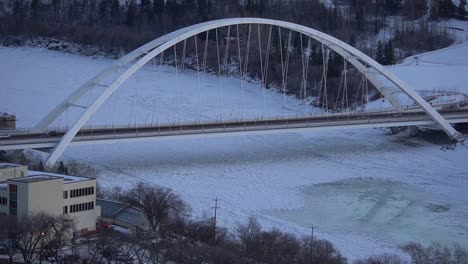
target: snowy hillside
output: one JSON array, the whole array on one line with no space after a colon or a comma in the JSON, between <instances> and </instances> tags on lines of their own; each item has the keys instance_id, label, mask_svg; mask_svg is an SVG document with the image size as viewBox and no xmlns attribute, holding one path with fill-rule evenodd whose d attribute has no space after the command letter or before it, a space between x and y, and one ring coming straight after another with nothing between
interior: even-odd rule
<instances>
[{"instance_id":1,"label":"snowy hillside","mask_svg":"<svg viewBox=\"0 0 468 264\"><path fill-rule=\"evenodd\" d=\"M211 214L212 198L221 198L219 216L222 224L229 226L244 220L250 215L256 215L265 227L276 227L298 234L308 234L310 225L316 226L316 234L335 243L342 252L351 259L382 252L395 252L400 243L414 240L428 243L433 240L456 242L468 248L468 197L465 192L468 181L468 146L459 146L455 151L441 151L440 146L403 135L388 135L386 130L375 129L332 132L292 133L288 134L180 140L176 139L147 143L70 147L65 154L65 159L74 159L91 164L101 169L103 173L99 181L104 186L120 185L125 186L135 181L144 181L171 187L190 203L196 216L205 213ZM154 85L155 79L153 70L145 69L126 85L114 103L106 105L101 114L93 118L95 122L102 124L110 123L113 106L117 108L122 122L136 121L146 123L153 118L154 108L158 104L161 110L159 118L173 120L179 117L193 120L199 113L195 103L201 100L207 103L203 112L213 112L206 118L215 118L218 113L225 115L242 113L253 116L267 112L271 115L293 114L306 110L300 102L288 97L285 110L282 95L267 90L264 98L262 90L255 84L246 85L244 97L245 109L229 107L242 98L237 80L233 78L223 83L223 108L218 105L220 93L217 77L207 76L200 88L200 97L188 94L199 79L196 73L190 74L177 85L171 68L161 68L158 85ZM28 127L34 124L75 88L110 63L107 59L96 59L31 48L0 48L0 110L16 113L22 127ZM410 58L401 65L394 66L390 69L416 89L445 88L468 92L468 42L445 50L420 56L418 65ZM173 92L178 89L185 90L184 96L177 99ZM183 102L181 109L174 108L173 103L179 99ZM164 91L166 98L156 96L157 91ZM63 118L61 127L67 122ZM130 87L137 87L136 92Z\"/></svg>"}]
</instances>

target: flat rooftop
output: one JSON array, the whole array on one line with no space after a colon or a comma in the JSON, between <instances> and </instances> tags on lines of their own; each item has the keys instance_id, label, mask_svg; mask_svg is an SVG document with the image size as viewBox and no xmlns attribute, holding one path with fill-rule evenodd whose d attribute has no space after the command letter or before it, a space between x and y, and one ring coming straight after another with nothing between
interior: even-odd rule
<instances>
[{"instance_id":1,"label":"flat rooftop","mask_svg":"<svg viewBox=\"0 0 468 264\"><path fill-rule=\"evenodd\" d=\"M10 179L8 180L13 181L27 183L31 183L44 181L51 180L61 179L61 177L54 176L48 175L32 175L27 177L15 178Z\"/></svg>"},{"instance_id":2,"label":"flat rooftop","mask_svg":"<svg viewBox=\"0 0 468 264\"><path fill-rule=\"evenodd\" d=\"M9 163L0 163L0 169L13 168L19 167L23 167L24 165L15 164Z\"/></svg>"},{"instance_id":3,"label":"flat rooftop","mask_svg":"<svg viewBox=\"0 0 468 264\"><path fill-rule=\"evenodd\" d=\"M54 177L63 178L64 180L64 184L79 182L89 181L92 180L96 180L92 178L83 177L79 176L66 175L50 173L38 171L31 171L30 169L29 174L29 176L23 178L36 177L34 176L50 177Z\"/></svg>"},{"instance_id":4,"label":"flat rooftop","mask_svg":"<svg viewBox=\"0 0 468 264\"><path fill-rule=\"evenodd\" d=\"M85 177L68 175L57 174L39 171L28 170L29 175L25 177L15 178L10 179L11 181L15 181L28 183L37 182L56 179L59 178L63 178L64 184L80 182L95 180L95 179ZM24 165L15 164L9 163L0 163L0 169L11 168L23 167ZM0 187L1 189L1 184Z\"/></svg>"},{"instance_id":5,"label":"flat rooftop","mask_svg":"<svg viewBox=\"0 0 468 264\"><path fill-rule=\"evenodd\" d=\"M40 174L35 174L24 177L10 179L10 181L14 181L18 182L29 183L59 179L63 179L64 183L64 184L94 180L94 179L83 177L72 176L66 175L53 174L45 173L41 172ZM32 173L34 172L29 171Z\"/></svg>"},{"instance_id":6,"label":"flat rooftop","mask_svg":"<svg viewBox=\"0 0 468 264\"><path fill-rule=\"evenodd\" d=\"M94 179L83 177L65 175L46 173L42 172L28 171L31 173L29 176L17 178L13 178L9 179L9 181L13 181L26 183L30 183L43 181L59 179L63 179L64 183L64 184L94 180Z\"/></svg>"}]
</instances>

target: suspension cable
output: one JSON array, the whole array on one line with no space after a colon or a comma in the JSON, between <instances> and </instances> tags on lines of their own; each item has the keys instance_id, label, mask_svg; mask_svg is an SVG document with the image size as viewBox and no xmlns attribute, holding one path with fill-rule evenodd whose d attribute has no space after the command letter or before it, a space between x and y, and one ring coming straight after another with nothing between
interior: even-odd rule
<instances>
[{"instance_id":1,"label":"suspension cable","mask_svg":"<svg viewBox=\"0 0 468 264\"><path fill-rule=\"evenodd\" d=\"M270 24L268 36L267 47L265 57L264 77L265 87L267 87L268 83L268 78L269 60L271 48L271 39L272 31L272 27Z\"/></svg>"},{"instance_id":2,"label":"suspension cable","mask_svg":"<svg viewBox=\"0 0 468 264\"><path fill-rule=\"evenodd\" d=\"M305 81L305 59L305 55L303 45L303 38L301 33L299 33L300 46L301 52L302 71L301 85L300 92L300 96L302 96L304 101L305 110L303 114L303 115L306 114L307 110L307 106L305 102L305 93L304 89Z\"/></svg>"},{"instance_id":3,"label":"suspension cable","mask_svg":"<svg viewBox=\"0 0 468 264\"><path fill-rule=\"evenodd\" d=\"M229 54L230 42L231 26L228 26L228 30L226 42L225 48L224 61L224 75L226 78L228 71L228 60Z\"/></svg>"},{"instance_id":4,"label":"suspension cable","mask_svg":"<svg viewBox=\"0 0 468 264\"><path fill-rule=\"evenodd\" d=\"M250 49L251 37L252 25L250 24L249 23L248 36L246 47L246 52L244 66L244 77L247 74L249 61Z\"/></svg>"},{"instance_id":5,"label":"suspension cable","mask_svg":"<svg viewBox=\"0 0 468 264\"><path fill-rule=\"evenodd\" d=\"M237 38L238 54L239 68L239 73L241 89L241 120L243 116L244 92L244 82L243 78L244 78L242 67L241 49L240 44L240 39L239 26L237 23L236 27L237 31Z\"/></svg>"},{"instance_id":6,"label":"suspension cable","mask_svg":"<svg viewBox=\"0 0 468 264\"><path fill-rule=\"evenodd\" d=\"M245 59L243 73L244 79L246 75L247 76L249 61L250 50L251 40L252 25L250 24L249 23L248 30L248 35L247 39L245 55ZM242 100L244 100L243 98Z\"/></svg>"},{"instance_id":7,"label":"suspension cable","mask_svg":"<svg viewBox=\"0 0 468 264\"><path fill-rule=\"evenodd\" d=\"M328 93L327 86L327 81L329 62L329 57L330 53L328 49L324 48L323 42L321 47L322 49L323 69L323 77L322 75L323 80L322 84L323 84L324 91L324 95L322 103L322 105L325 105L325 109L327 113L327 118L328 116L328 96L327 91Z\"/></svg>"},{"instance_id":8,"label":"suspension cable","mask_svg":"<svg viewBox=\"0 0 468 264\"><path fill-rule=\"evenodd\" d=\"M177 52L176 43L174 46L174 60L176 76L176 81L177 95L176 99L177 117L177 122L179 125L180 121L180 113L181 109L180 104L180 86L179 73L177 61Z\"/></svg>"},{"instance_id":9,"label":"suspension cable","mask_svg":"<svg viewBox=\"0 0 468 264\"><path fill-rule=\"evenodd\" d=\"M196 58L196 62L197 80L198 100L197 107L198 114L200 117L199 123L200 121L201 123L201 87L200 74L199 61L198 44L197 33L194 37L195 46ZM197 118L196 115L195 118Z\"/></svg>"},{"instance_id":10,"label":"suspension cable","mask_svg":"<svg viewBox=\"0 0 468 264\"><path fill-rule=\"evenodd\" d=\"M286 111L286 92L284 84L284 68L283 53L282 40L281 27L278 26L279 41L280 55L281 66L282 76L282 83L281 87L283 91L283 111ZM284 114L283 112L283 116L284 118Z\"/></svg>"},{"instance_id":11,"label":"suspension cable","mask_svg":"<svg viewBox=\"0 0 468 264\"><path fill-rule=\"evenodd\" d=\"M181 61L181 73L183 73L185 69L185 65L186 53L186 47L187 39L184 39L183 44L182 56Z\"/></svg>"},{"instance_id":12,"label":"suspension cable","mask_svg":"<svg viewBox=\"0 0 468 264\"><path fill-rule=\"evenodd\" d=\"M265 96L264 81L265 83L264 76L263 63L262 52L261 37L260 28L260 24L257 24L257 29L259 52L260 65L261 75L261 85L263 97L263 111L262 120L266 113L266 101Z\"/></svg>"},{"instance_id":13,"label":"suspension cable","mask_svg":"<svg viewBox=\"0 0 468 264\"><path fill-rule=\"evenodd\" d=\"M155 102L158 95L157 88L157 79L156 62L156 57L154 57L153 60L153 70L155 74L154 74L155 90L155 101L153 101L152 114L151 121L151 125L152 127L154 122L155 108Z\"/></svg>"},{"instance_id":14,"label":"suspension cable","mask_svg":"<svg viewBox=\"0 0 468 264\"><path fill-rule=\"evenodd\" d=\"M339 86L338 89L337 96L335 100L334 108L332 109L336 110L338 105L339 99L342 92L342 89L344 77L344 69L341 73ZM341 105L343 108L343 101L342 99ZM344 97L344 88L343 90L343 99Z\"/></svg>"},{"instance_id":15,"label":"suspension cable","mask_svg":"<svg viewBox=\"0 0 468 264\"><path fill-rule=\"evenodd\" d=\"M219 41L218 34L218 30L216 27L215 32L216 38L217 54L218 68L219 84L220 96L220 100L218 100L217 105L218 106L217 108L220 120L222 119L221 116L222 114L220 110L221 105L220 104L222 100L222 84L221 65L220 56ZM218 117L217 118L218 120Z\"/></svg>"},{"instance_id":16,"label":"suspension cable","mask_svg":"<svg viewBox=\"0 0 468 264\"><path fill-rule=\"evenodd\" d=\"M203 66L203 74L204 78L206 77L207 65L207 55L208 51L209 35L209 31L206 31L205 45L204 49Z\"/></svg>"},{"instance_id":17,"label":"suspension cable","mask_svg":"<svg viewBox=\"0 0 468 264\"><path fill-rule=\"evenodd\" d=\"M229 54L230 45L231 33L231 27L229 24L228 29L228 31L227 36L225 48L224 61L224 67L223 65L224 71L224 77L226 78L228 74L228 70ZM223 102L222 102L223 104L225 103ZM223 96L222 99L224 98Z\"/></svg>"},{"instance_id":18,"label":"suspension cable","mask_svg":"<svg viewBox=\"0 0 468 264\"><path fill-rule=\"evenodd\" d=\"M349 117L349 106L348 89L347 78L348 66L348 62L345 58L344 60L345 70L344 80L345 92L345 97L344 95L346 106L346 111L348 114L348 119Z\"/></svg>"},{"instance_id":19,"label":"suspension cable","mask_svg":"<svg viewBox=\"0 0 468 264\"><path fill-rule=\"evenodd\" d=\"M363 85L363 78L361 75L361 80L360 80L357 92L355 97L354 104L357 110L358 103L357 105L357 99L358 101L360 90L361 92L361 88Z\"/></svg>"},{"instance_id":20,"label":"suspension cable","mask_svg":"<svg viewBox=\"0 0 468 264\"><path fill-rule=\"evenodd\" d=\"M310 60L311 46L311 39L312 38L308 37L307 51L306 58L306 66L305 73L304 86L304 90L305 104L306 113L308 116L307 109L307 92L308 76Z\"/></svg>"},{"instance_id":21,"label":"suspension cable","mask_svg":"<svg viewBox=\"0 0 468 264\"><path fill-rule=\"evenodd\" d=\"M287 84L288 80L289 64L290 51L292 38L292 30L289 30L288 43L287 42L286 58L284 70L283 75L283 91L286 92Z\"/></svg>"},{"instance_id":22,"label":"suspension cable","mask_svg":"<svg viewBox=\"0 0 468 264\"><path fill-rule=\"evenodd\" d=\"M135 95L134 104L135 110L134 108L135 119L134 123L136 132L138 132L137 129L137 125L138 109L137 105L138 93L138 86L136 76L136 74L133 74L133 79L135 87Z\"/></svg>"}]
</instances>

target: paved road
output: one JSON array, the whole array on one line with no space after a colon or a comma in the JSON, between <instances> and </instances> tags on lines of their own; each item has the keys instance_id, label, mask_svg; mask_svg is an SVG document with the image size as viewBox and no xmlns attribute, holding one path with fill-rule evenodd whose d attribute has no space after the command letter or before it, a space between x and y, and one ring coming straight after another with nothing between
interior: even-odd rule
<instances>
[{"instance_id":1,"label":"paved road","mask_svg":"<svg viewBox=\"0 0 468 264\"><path fill-rule=\"evenodd\" d=\"M348 115L338 114L327 116L303 117L284 119L233 121L222 123L188 124L177 124L156 126L134 127L122 127L108 128L82 129L73 140L72 144L92 144L97 142L134 141L148 140L152 138L158 138L180 136L203 136L216 134L237 133L261 133L288 132L292 130L315 129L331 129L382 127L415 126L428 126L436 124L423 112L412 112L401 114L394 112L378 113ZM50 148L55 146L67 131L53 131L46 133L42 133L23 131L18 131L8 134L8 138L0 139L0 150L32 148ZM440 113L451 123L468 123L468 111L445 111Z\"/></svg>"}]
</instances>

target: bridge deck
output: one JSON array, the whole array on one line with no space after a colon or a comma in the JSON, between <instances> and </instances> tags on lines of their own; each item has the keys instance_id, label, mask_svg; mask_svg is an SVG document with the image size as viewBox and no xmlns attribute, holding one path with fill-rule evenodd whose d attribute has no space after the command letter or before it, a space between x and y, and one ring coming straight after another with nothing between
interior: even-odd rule
<instances>
[{"instance_id":1,"label":"bridge deck","mask_svg":"<svg viewBox=\"0 0 468 264\"><path fill-rule=\"evenodd\" d=\"M83 129L76 135L71 144L76 145L103 143L123 142L146 141L170 137L193 137L222 136L228 134L243 134L282 133L301 130L322 129L334 130L341 129L410 126L432 126L437 124L424 113L411 112L403 114L389 113L374 113L366 115L340 115L304 117L281 119L234 121L219 123L193 124L177 124L156 126L101 128L91 130ZM9 138L0 139L0 150L22 149L29 148L54 148L67 131L55 131L50 134L19 131L11 134ZM468 123L468 111L446 111L441 113L451 124Z\"/></svg>"}]
</instances>

